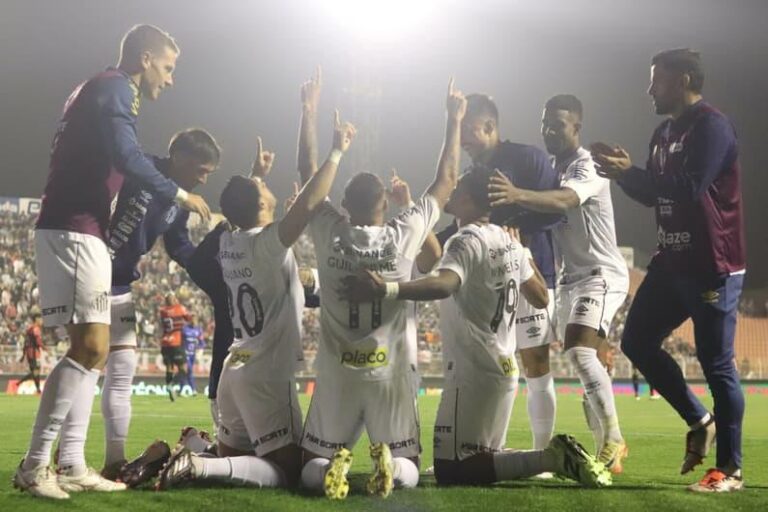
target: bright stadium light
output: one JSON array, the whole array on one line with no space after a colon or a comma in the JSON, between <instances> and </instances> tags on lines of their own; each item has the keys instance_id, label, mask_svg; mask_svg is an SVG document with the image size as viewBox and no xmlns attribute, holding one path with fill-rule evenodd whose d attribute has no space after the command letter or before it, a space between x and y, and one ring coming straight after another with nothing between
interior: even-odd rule
<instances>
[{"instance_id":1,"label":"bright stadium light","mask_svg":"<svg viewBox=\"0 0 768 512\"><path fill-rule=\"evenodd\" d=\"M437 0L326 0L323 4L324 9L341 27L355 34L358 38L375 42L394 42L417 30L431 25L430 18L434 18L442 3Z\"/></svg>"}]
</instances>

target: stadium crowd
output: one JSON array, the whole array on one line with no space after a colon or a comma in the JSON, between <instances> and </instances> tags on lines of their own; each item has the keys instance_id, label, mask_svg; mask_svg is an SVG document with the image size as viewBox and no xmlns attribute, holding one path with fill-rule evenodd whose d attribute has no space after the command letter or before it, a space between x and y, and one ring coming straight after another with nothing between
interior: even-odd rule
<instances>
[{"instance_id":1,"label":"stadium crowd","mask_svg":"<svg viewBox=\"0 0 768 512\"><path fill-rule=\"evenodd\" d=\"M33 237L35 216L3 212L0 215L0 287L0 346L22 348L24 341L24 333L28 320L28 313L37 303L38 290L35 270ZM189 312L195 314L204 331L205 339L211 340L214 326L212 310L207 296L192 283L187 273L171 260L159 242L141 262L139 267L142 274L157 277L139 280L132 286L137 308L138 339L140 348L158 348L161 336L159 306L167 293L174 292ZM424 375L439 374L441 361L441 340L439 330L439 309L436 302L417 303L419 363ZM313 360L318 347L319 327L319 309L306 308L303 319L303 346L306 360L305 371L311 373ZM631 299L631 295L615 316L608 340L614 352L620 353L620 341ZM301 267L316 267L314 248L310 239L303 235L293 249ZM695 347L681 338L672 336L665 341L664 349L676 356L687 357L695 356ZM765 316L765 311L757 307L758 302L753 298L743 298L741 307L742 313L751 316ZM199 242L209 230L204 224L190 227L190 236L195 243ZM0 360L0 367L8 370L15 367L17 356L4 353ZM44 339L48 346L66 342L66 335L60 330ZM563 365L563 378L570 373L567 365ZM552 348L557 354L561 348L556 345Z\"/></svg>"}]
</instances>

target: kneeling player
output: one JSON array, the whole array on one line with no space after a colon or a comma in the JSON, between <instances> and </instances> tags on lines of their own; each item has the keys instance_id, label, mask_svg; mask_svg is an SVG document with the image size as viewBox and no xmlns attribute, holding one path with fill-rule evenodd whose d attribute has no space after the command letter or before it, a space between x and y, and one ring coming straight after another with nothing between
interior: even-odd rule
<instances>
[{"instance_id":1,"label":"kneeling player","mask_svg":"<svg viewBox=\"0 0 768 512\"><path fill-rule=\"evenodd\" d=\"M391 299L406 300L428 300L445 299L441 317L444 346L444 368L446 383L438 410L434 438L435 476L439 484L482 484L528 477L545 472L554 472L594 488L611 484L611 474L570 436L556 435L545 449L525 451L502 451L517 387L518 369L515 360L515 316L520 293L536 308L545 309L549 300L546 284L527 251L502 228L489 223L490 209L487 193L491 172L477 167L462 178L444 210L458 217L459 231L446 243L446 251L435 275L406 283L385 282L376 274L368 272L368 278L348 280L344 292L350 301Z\"/></svg>"},{"instance_id":2,"label":"kneeling player","mask_svg":"<svg viewBox=\"0 0 768 512\"><path fill-rule=\"evenodd\" d=\"M202 458L181 445L172 455L161 474L158 487L163 490L188 480L214 480L263 487L293 486L298 480L301 467L301 452L298 445L301 433L301 416L294 377L297 361L301 356L301 314L305 297L298 275L298 265L290 248L302 232L316 207L329 194L342 153L347 150L355 133L353 125L339 123L337 112L333 151L322 167L307 183L281 222L274 222L275 199L259 175L249 178L238 176L232 178L223 192L220 203L224 214L236 230L222 234L219 254L224 278L228 288L230 309L235 338L224 366L218 393L218 403L221 422L218 433L218 458Z\"/></svg>"},{"instance_id":3,"label":"kneeling player","mask_svg":"<svg viewBox=\"0 0 768 512\"><path fill-rule=\"evenodd\" d=\"M326 201L309 224L317 255L320 288L331 293L322 294L321 335L317 358L317 385L307 416L302 443L305 461L301 479L304 486L334 499L345 499L349 490L347 476L352 460L351 450L365 427L372 444L370 452L374 470L367 483L367 493L387 497L395 487L414 487L418 484L419 424L415 397L416 365L410 354L416 353L415 336L408 335L408 326L413 310L404 303L384 303L380 301L365 305L338 299L333 292L344 278L353 276L361 269L376 269L392 280L406 281L410 278L416 257L427 236L439 218L440 211L455 186L460 153L459 128L466 104L462 94L453 90L452 82L449 88L445 142L434 181L414 206L391 221L385 222L388 203L384 185L377 176L367 173L356 174L345 187L343 205L349 214L348 218ZM299 154L311 154L312 137L303 137ZM310 175L312 166L299 165L303 181Z\"/></svg>"}]
</instances>

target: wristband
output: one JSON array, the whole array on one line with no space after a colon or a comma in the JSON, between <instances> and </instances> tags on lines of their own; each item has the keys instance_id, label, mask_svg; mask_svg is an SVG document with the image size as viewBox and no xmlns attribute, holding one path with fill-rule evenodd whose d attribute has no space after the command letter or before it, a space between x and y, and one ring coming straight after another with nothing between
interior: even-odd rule
<instances>
[{"instance_id":1,"label":"wristband","mask_svg":"<svg viewBox=\"0 0 768 512\"><path fill-rule=\"evenodd\" d=\"M175 197L175 201L178 203L182 203L187 201L189 194L187 191L180 187L177 187L177 192Z\"/></svg>"},{"instance_id":2,"label":"wristband","mask_svg":"<svg viewBox=\"0 0 768 512\"><path fill-rule=\"evenodd\" d=\"M399 292L399 282L386 282L385 285L386 287L385 292L384 299L391 300L397 299Z\"/></svg>"},{"instance_id":3,"label":"wristband","mask_svg":"<svg viewBox=\"0 0 768 512\"><path fill-rule=\"evenodd\" d=\"M330 154L328 158L328 162L329 161L337 165L338 165L342 157L343 153L341 150L337 149L333 149Z\"/></svg>"},{"instance_id":4,"label":"wristband","mask_svg":"<svg viewBox=\"0 0 768 512\"><path fill-rule=\"evenodd\" d=\"M533 256L529 248L528 247L524 247L524 255L527 259L532 260L533 258Z\"/></svg>"}]
</instances>

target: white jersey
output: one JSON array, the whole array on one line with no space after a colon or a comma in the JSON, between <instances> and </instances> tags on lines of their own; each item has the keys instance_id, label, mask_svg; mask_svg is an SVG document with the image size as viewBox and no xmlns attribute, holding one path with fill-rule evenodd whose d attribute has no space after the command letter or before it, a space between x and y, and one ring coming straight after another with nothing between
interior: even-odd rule
<instances>
[{"instance_id":1,"label":"white jersey","mask_svg":"<svg viewBox=\"0 0 768 512\"><path fill-rule=\"evenodd\" d=\"M626 290L628 286L628 271L626 263L617 246L615 231L615 225L609 180L598 175L590 153L585 149L580 147L569 159L557 163L555 169L560 175L560 186L575 191L579 198L580 206L566 210L566 221L557 225L554 230L556 259L562 262L561 275L564 284L569 284L592 275L602 275L613 288Z\"/></svg>"},{"instance_id":2,"label":"white jersey","mask_svg":"<svg viewBox=\"0 0 768 512\"><path fill-rule=\"evenodd\" d=\"M520 294L520 286L534 275L534 271L519 242L511 238L502 227L490 224L480 226L471 224L462 227L447 241L445 253L437 270L451 270L461 278L461 287L453 296L444 300L441 309L441 325L444 344L444 362L446 378L465 382L494 380L503 382L517 379L515 328L514 322Z\"/></svg>"},{"instance_id":3,"label":"white jersey","mask_svg":"<svg viewBox=\"0 0 768 512\"><path fill-rule=\"evenodd\" d=\"M302 359L301 334L301 318L304 302L304 295L293 251L283 245L278 236L278 223L273 223L264 228L254 228L246 231L224 232L221 237L219 257L228 294L229 309L234 331L234 340L230 349L230 364L243 364L254 365L254 371L262 375L264 380L277 380L293 377L298 361Z\"/></svg>"},{"instance_id":4,"label":"white jersey","mask_svg":"<svg viewBox=\"0 0 768 512\"><path fill-rule=\"evenodd\" d=\"M388 378L394 374L414 370L411 366L415 349L407 346L416 340L405 335L408 316L414 314L414 307L403 301L379 301L357 304L341 300L335 294L343 278L356 275L361 268L379 272L386 281L404 282L410 280L414 261L428 233L432 230L440 215L439 205L432 195L425 194L415 205L382 226L354 226L327 201L318 207L309 225L317 256L320 287L324 292L321 301L321 339L317 357L318 373L342 371L363 379L374 380Z\"/></svg>"}]
</instances>

